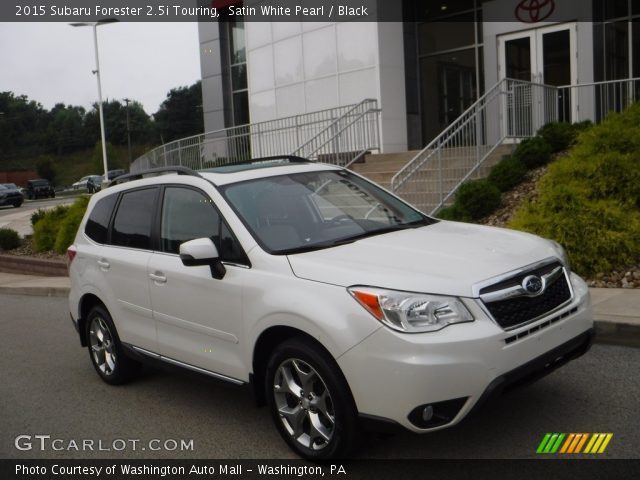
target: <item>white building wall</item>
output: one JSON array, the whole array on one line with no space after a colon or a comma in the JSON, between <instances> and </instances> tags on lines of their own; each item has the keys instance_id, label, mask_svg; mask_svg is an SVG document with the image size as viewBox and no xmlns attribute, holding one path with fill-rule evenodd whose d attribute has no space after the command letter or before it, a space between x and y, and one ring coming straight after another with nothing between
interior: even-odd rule
<instances>
[{"instance_id":1,"label":"white building wall","mask_svg":"<svg viewBox=\"0 0 640 480\"><path fill-rule=\"evenodd\" d=\"M402 23L381 24L369 22L327 23L292 22L247 22L245 26L250 116L253 123L357 103L367 98L377 99L382 110L382 135L383 151L390 152L407 150Z\"/></svg>"}]
</instances>

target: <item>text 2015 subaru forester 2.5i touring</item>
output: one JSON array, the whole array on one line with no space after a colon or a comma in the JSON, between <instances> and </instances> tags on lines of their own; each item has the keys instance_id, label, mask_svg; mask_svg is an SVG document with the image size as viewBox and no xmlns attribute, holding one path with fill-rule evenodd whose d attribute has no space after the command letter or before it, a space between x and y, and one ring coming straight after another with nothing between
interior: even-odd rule
<instances>
[{"instance_id":1,"label":"text 2015 subaru forester 2.5i touring","mask_svg":"<svg viewBox=\"0 0 640 480\"><path fill-rule=\"evenodd\" d=\"M291 157L263 159L196 172L178 167L123 177L113 186L93 196L70 251L70 313L99 376L113 385L131 378L141 360L157 360L234 383L252 385L258 400L268 405L280 434L296 453L314 460L347 455L363 419L401 425L414 432L427 432L455 425L490 394L547 372L587 351L592 341L593 323L588 287L570 268L562 248L557 243L514 231L442 221L424 215L401 200L348 170Z\"/></svg>"}]
</instances>

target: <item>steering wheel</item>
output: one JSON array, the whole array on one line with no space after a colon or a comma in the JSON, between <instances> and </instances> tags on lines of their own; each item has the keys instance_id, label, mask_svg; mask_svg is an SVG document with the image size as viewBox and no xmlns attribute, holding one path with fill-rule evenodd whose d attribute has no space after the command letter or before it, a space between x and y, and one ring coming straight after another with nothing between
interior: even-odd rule
<instances>
[{"instance_id":1,"label":"steering wheel","mask_svg":"<svg viewBox=\"0 0 640 480\"><path fill-rule=\"evenodd\" d=\"M337 225L346 220L347 220L355 222L355 220L351 215L347 214L341 214L329 220L330 226L332 226Z\"/></svg>"}]
</instances>

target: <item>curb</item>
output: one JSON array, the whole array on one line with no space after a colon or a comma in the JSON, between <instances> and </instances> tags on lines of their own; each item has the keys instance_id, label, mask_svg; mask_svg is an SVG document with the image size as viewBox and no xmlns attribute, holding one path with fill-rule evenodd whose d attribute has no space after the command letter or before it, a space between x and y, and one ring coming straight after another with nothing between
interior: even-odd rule
<instances>
[{"instance_id":1,"label":"curb","mask_svg":"<svg viewBox=\"0 0 640 480\"><path fill-rule=\"evenodd\" d=\"M601 319L596 319L595 322L596 335L595 340L596 343L616 345L636 348L640 348L640 324L635 324L627 323L622 319L618 321L614 321Z\"/></svg>"},{"instance_id":2,"label":"curb","mask_svg":"<svg viewBox=\"0 0 640 480\"><path fill-rule=\"evenodd\" d=\"M50 297L68 297L70 288L66 287L56 287L34 286L0 286L0 293L3 294Z\"/></svg>"},{"instance_id":3,"label":"curb","mask_svg":"<svg viewBox=\"0 0 640 480\"><path fill-rule=\"evenodd\" d=\"M67 266L66 263L59 260L52 260L13 255L0 254L0 272L35 275L50 276L68 276Z\"/></svg>"}]
</instances>

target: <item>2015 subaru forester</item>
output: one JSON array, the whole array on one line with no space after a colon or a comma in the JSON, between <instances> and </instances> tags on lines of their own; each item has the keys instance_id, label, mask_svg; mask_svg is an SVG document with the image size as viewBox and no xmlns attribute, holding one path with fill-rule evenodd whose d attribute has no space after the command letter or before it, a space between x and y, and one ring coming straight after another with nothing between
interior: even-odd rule
<instances>
[{"instance_id":1,"label":"2015 subaru forester","mask_svg":"<svg viewBox=\"0 0 640 480\"><path fill-rule=\"evenodd\" d=\"M562 248L553 242L515 231L441 221L422 214L396 197L348 170L285 156L194 172L180 167L125 176L109 188L93 196L69 255L72 288L69 299L72 319L100 377L113 385L131 379L141 361L154 359L237 384L252 384L257 400L267 402L281 436L298 454L311 459L334 458L348 454L363 419L400 425L414 432L426 432L454 425L491 394L513 384L539 376L586 352L592 342L593 322L587 286L570 268Z\"/></svg>"}]
</instances>

